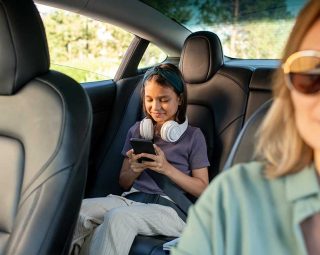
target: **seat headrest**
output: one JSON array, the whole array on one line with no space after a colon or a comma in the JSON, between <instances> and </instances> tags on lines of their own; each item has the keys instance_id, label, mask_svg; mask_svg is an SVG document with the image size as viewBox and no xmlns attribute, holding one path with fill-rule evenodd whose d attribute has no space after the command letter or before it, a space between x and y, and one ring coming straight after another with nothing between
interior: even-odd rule
<instances>
[{"instance_id":1,"label":"seat headrest","mask_svg":"<svg viewBox=\"0 0 320 255\"><path fill-rule=\"evenodd\" d=\"M184 44L180 61L180 69L186 83L201 83L205 82L211 78L219 69L223 64L224 61L223 56L223 52L220 40L216 34L208 31L200 31L193 33L187 37Z\"/></svg>"},{"instance_id":2,"label":"seat headrest","mask_svg":"<svg viewBox=\"0 0 320 255\"><path fill-rule=\"evenodd\" d=\"M49 56L47 42L43 25L41 18L32 0L0 0L0 95L9 95L13 94L18 90L26 83L35 77L48 71L49 67Z\"/></svg>"}]
</instances>

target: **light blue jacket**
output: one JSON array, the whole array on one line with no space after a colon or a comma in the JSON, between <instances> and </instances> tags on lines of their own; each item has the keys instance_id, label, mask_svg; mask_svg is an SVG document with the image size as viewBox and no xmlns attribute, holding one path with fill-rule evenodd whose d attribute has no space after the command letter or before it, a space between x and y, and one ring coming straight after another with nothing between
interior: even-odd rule
<instances>
[{"instance_id":1,"label":"light blue jacket","mask_svg":"<svg viewBox=\"0 0 320 255\"><path fill-rule=\"evenodd\" d=\"M300 224L304 219L320 211L320 190L316 171L312 165L297 173L271 180L265 178L263 174L264 166L261 162L252 162L250 163L237 165L217 177L210 185L194 206L190 208L186 228L177 248L173 249L171 254L176 255L186 254L203 255L209 254L220 255L307 255Z\"/></svg>"}]
</instances>

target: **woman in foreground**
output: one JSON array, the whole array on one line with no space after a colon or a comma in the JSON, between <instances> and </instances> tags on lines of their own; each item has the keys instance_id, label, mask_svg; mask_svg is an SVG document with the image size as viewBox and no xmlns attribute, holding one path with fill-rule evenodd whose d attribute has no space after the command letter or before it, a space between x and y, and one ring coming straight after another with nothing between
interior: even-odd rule
<instances>
[{"instance_id":1,"label":"woman in foreground","mask_svg":"<svg viewBox=\"0 0 320 255\"><path fill-rule=\"evenodd\" d=\"M277 70L274 89L274 101L259 131L259 139L256 150L257 161L238 165L217 177L204 193L195 206L190 209L186 228L177 247L172 251L172 255L185 254L216 254L253 255L286 254L291 255L320 254L320 187L319 183L320 165L320 0L312 0L307 4L298 17L285 49L282 61L282 66Z\"/></svg>"}]
</instances>

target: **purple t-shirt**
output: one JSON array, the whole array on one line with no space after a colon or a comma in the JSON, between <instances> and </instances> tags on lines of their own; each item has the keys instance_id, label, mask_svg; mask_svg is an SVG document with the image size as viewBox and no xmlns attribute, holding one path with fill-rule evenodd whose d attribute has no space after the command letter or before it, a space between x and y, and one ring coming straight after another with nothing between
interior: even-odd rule
<instances>
[{"instance_id":1,"label":"purple t-shirt","mask_svg":"<svg viewBox=\"0 0 320 255\"><path fill-rule=\"evenodd\" d=\"M187 130L184 133L177 141L173 143L164 141L160 136L154 136L154 143L162 149L166 157L167 161L173 165L176 168L189 176L191 174L191 170L207 167L211 164L208 162L206 142L203 134L199 128L188 126ZM134 188L143 192L155 194L166 195L158 186L153 180L146 172L142 172L140 176L134 181L133 186ZM132 148L130 144L130 138L141 138L139 128L140 122L138 122L129 129L124 146L122 151L122 155L126 156L126 152Z\"/></svg>"}]
</instances>

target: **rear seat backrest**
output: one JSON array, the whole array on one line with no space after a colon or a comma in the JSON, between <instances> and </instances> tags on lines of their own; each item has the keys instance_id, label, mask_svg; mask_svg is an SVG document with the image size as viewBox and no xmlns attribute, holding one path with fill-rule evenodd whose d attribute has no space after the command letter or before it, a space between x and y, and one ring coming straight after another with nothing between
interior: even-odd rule
<instances>
[{"instance_id":1,"label":"rear seat backrest","mask_svg":"<svg viewBox=\"0 0 320 255\"><path fill-rule=\"evenodd\" d=\"M256 133L272 103L272 98L260 106L249 119L246 123L244 127L238 137L234 145L226 163L223 170L227 170L235 164L249 162L254 160L254 153L256 141Z\"/></svg>"},{"instance_id":2,"label":"rear seat backrest","mask_svg":"<svg viewBox=\"0 0 320 255\"><path fill-rule=\"evenodd\" d=\"M206 138L208 149L208 154L211 165L209 172L211 178L219 173L243 124L245 115L249 83L252 73L250 69L225 65L224 62L222 48L220 41L216 34L206 31L200 31L192 34L186 39L182 53L180 64L180 68L188 88L188 109L187 113L190 124L201 128Z\"/></svg>"},{"instance_id":3,"label":"rear seat backrest","mask_svg":"<svg viewBox=\"0 0 320 255\"><path fill-rule=\"evenodd\" d=\"M250 117L259 107L261 105L272 97L272 76L275 69L276 68L257 68L253 73L249 86L249 95L248 102L246 108L245 123Z\"/></svg>"},{"instance_id":4,"label":"rear seat backrest","mask_svg":"<svg viewBox=\"0 0 320 255\"><path fill-rule=\"evenodd\" d=\"M124 79L118 82L117 87L117 95L115 101L114 109L110 124L105 133L100 152L98 152L95 172L89 172L90 176L88 176L88 185L86 195L86 197L95 197L104 196L108 194L121 194L122 190L119 184L119 175L123 160L121 153L128 130L137 120L141 119L141 106L140 93L142 85L142 75L137 77Z\"/></svg>"},{"instance_id":5,"label":"rear seat backrest","mask_svg":"<svg viewBox=\"0 0 320 255\"><path fill-rule=\"evenodd\" d=\"M237 139L225 164L224 169L228 169L235 164L239 163L248 162L254 159L254 152L256 141L256 133L262 121L272 102L272 76L276 69L276 65L275 67L265 68L257 68L254 72L251 79L249 87L250 90L249 95L245 120L245 124L242 130Z\"/></svg>"}]
</instances>

